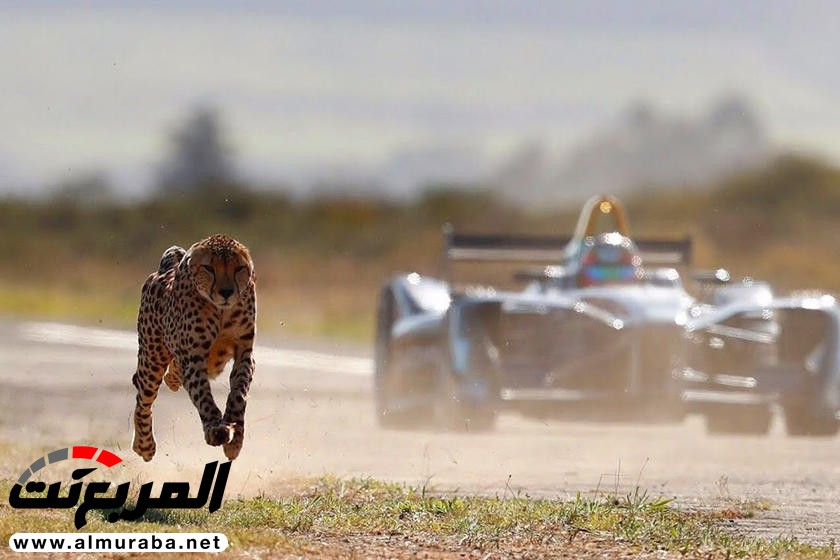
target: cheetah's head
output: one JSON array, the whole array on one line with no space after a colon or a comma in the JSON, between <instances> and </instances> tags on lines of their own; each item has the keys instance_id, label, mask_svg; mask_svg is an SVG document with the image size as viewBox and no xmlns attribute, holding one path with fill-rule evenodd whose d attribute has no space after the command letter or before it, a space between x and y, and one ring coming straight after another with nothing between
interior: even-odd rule
<instances>
[{"instance_id":1,"label":"cheetah's head","mask_svg":"<svg viewBox=\"0 0 840 560\"><path fill-rule=\"evenodd\" d=\"M253 280L253 265L247 248L232 239L221 236L215 236L196 244L190 250L189 267L193 282L198 292L220 308L232 307Z\"/></svg>"}]
</instances>

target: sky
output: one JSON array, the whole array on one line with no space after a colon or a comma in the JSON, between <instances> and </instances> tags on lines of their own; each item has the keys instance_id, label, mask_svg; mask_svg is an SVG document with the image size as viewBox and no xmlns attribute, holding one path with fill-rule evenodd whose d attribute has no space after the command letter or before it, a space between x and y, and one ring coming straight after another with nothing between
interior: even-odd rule
<instances>
[{"instance_id":1,"label":"sky","mask_svg":"<svg viewBox=\"0 0 840 560\"><path fill-rule=\"evenodd\" d=\"M753 102L774 143L840 161L840 69L840 2L625 1L600 2L360 0L355 2L280 1L177 1L156 3L133 1L0 3L0 124L0 190L54 184L91 171L106 171L120 188L141 190L169 151L169 134L196 106L204 105L218 108L243 174L264 180L384 168L416 151L451 149L478 161L499 162L524 142L539 140L563 150L584 140L640 99L673 114L698 115L723 94L739 92Z\"/></svg>"}]
</instances>

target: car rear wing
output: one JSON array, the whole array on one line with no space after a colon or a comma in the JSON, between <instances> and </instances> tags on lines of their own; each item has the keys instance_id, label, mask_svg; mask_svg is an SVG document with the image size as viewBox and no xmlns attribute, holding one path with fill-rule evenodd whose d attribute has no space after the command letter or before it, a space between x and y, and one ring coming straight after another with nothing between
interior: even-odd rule
<instances>
[{"instance_id":1,"label":"car rear wing","mask_svg":"<svg viewBox=\"0 0 840 560\"><path fill-rule=\"evenodd\" d=\"M444 230L446 260L450 262L512 262L561 264L576 247L568 245L575 239L571 236L533 236L457 233L447 226ZM644 264L671 266L690 263L692 256L692 239L687 236L680 240L638 239L633 240L640 252Z\"/></svg>"},{"instance_id":2,"label":"car rear wing","mask_svg":"<svg viewBox=\"0 0 840 560\"><path fill-rule=\"evenodd\" d=\"M479 262L495 262L560 263L564 258L565 250L572 237L568 236L529 236L457 233L449 229L444 229L445 243L445 255L448 261Z\"/></svg>"}]
</instances>

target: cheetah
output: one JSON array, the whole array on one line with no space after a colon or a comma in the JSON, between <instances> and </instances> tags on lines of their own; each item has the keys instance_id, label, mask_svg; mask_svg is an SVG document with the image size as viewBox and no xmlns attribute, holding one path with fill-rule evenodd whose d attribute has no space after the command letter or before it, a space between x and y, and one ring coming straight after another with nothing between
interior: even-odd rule
<instances>
[{"instance_id":1,"label":"cheetah","mask_svg":"<svg viewBox=\"0 0 840 560\"><path fill-rule=\"evenodd\" d=\"M255 334L256 307L255 276L249 251L244 245L225 235L217 234L194 244L187 250L174 245L164 252L157 271L151 274L143 285L137 323L139 349L137 368L131 380L137 391L134 418L133 450L146 461L150 461L157 451L153 431L152 408L162 381L175 392L183 385L199 414L206 443L212 446L222 446L227 459L233 460L240 454L244 439L246 402L255 367L252 353ZM234 362L230 376L230 390L223 415L214 400L209 381L217 377L232 358Z\"/></svg>"}]
</instances>

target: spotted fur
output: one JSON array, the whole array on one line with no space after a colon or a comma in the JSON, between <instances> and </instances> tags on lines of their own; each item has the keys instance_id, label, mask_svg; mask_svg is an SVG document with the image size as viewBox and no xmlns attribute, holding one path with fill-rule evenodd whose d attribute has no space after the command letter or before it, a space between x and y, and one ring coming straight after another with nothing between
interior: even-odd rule
<instances>
[{"instance_id":1,"label":"spotted fur","mask_svg":"<svg viewBox=\"0 0 840 560\"><path fill-rule=\"evenodd\" d=\"M183 384L200 416L206 444L223 447L224 453L231 460L239 456L244 438L246 400L254 370L253 349L256 313L255 280L252 261L246 246L225 235L214 235L191 246L189 250L174 246L164 251L158 270L150 275L143 286L137 324L139 348L137 369L131 381L137 390L134 424L133 450L146 461L151 461L156 450L152 418L152 408L162 381L174 392ZM220 374L229 360L234 361L230 376L230 390L223 415L214 401L209 382Z\"/></svg>"}]
</instances>

